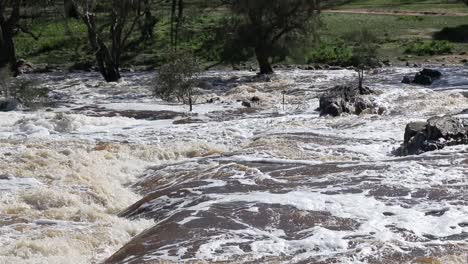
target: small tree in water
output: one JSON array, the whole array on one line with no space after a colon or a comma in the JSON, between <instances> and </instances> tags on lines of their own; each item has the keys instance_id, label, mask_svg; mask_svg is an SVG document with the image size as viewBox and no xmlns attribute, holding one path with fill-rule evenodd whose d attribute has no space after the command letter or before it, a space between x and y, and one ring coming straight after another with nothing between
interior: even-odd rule
<instances>
[{"instance_id":1,"label":"small tree in water","mask_svg":"<svg viewBox=\"0 0 468 264\"><path fill-rule=\"evenodd\" d=\"M193 109L193 105L195 102L197 93L196 88L199 83L199 77L201 73L200 65L194 57L180 53L174 53L169 56L169 62L160 67L157 74L153 91L154 95L166 101L177 100L189 105L191 112Z\"/></svg>"},{"instance_id":2,"label":"small tree in water","mask_svg":"<svg viewBox=\"0 0 468 264\"><path fill-rule=\"evenodd\" d=\"M358 71L358 88L363 89L364 72L367 68L372 67L378 66L377 44L376 46L377 39L373 33L366 29L362 29L354 33L351 41L354 42L354 46L352 50L353 52L352 63L356 68L357 73Z\"/></svg>"}]
</instances>

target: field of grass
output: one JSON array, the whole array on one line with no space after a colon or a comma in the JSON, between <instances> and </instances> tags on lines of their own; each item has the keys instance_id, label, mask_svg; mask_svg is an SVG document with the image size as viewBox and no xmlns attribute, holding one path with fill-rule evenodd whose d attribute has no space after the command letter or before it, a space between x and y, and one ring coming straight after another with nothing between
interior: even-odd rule
<instances>
[{"instance_id":1,"label":"field of grass","mask_svg":"<svg viewBox=\"0 0 468 264\"><path fill-rule=\"evenodd\" d=\"M421 40L426 41L432 40L432 35L445 27L455 27L468 24L468 17L434 16L429 17L421 16L395 16L381 15L359 14L344 14L330 13L323 15L324 26L321 30L321 35L324 39L333 40L344 36L353 32L358 28L365 28L375 34L379 41L381 47L380 51L381 55L390 59L403 56L406 47L413 42ZM468 51L468 43L453 43L454 47L454 53L459 53L464 51Z\"/></svg>"},{"instance_id":2,"label":"field of grass","mask_svg":"<svg viewBox=\"0 0 468 264\"><path fill-rule=\"evenodd\" d=\"M393 10L406 11L429 12L457 13L468 13L468 8L458 0L354 0L338 8L339 9L356 9L379 10Z\"/></svg>"},{"instance_id":3,"label":"field of grass","mask_svg":"<svg viewBox=\"0 0 468 264\"><path fill-rule=\"evenodd\" d=\"M346 49L346 38L353 34L359 29L366 29L376 36L379 46L379 53L383 59L387 58L393 61L399 61L408 56L405 51L416 43L423 45L432 41L433 34L447 27L452 28L468 25L468 16L416 16L364 14L332 13L324 12L321 19L323 24L318 35L323 43L330 44L332 49ZM93 62L93 56L88 46L86 29L81 21L71 20L66 23L60 19L49 19L42 21L36 21L30 25L33 32L40 37L35 41L29 34L20 33L15 39L19 57L24 58L36 64L43 63L68 67L74 64ZM168 51L169 35L169 30L167 14L163 17L160 13L155 15L160 18L154 30L154 39L131 48L123 57L123 66L137 65L160 64L164 55ZM205 30L207 26L214 25L222 15L222 11L200 12L195 8L191 13L187 13L187 18L181 36L183 40L180 45L183 49L199 51L198 55L208 60L214 57L212 49L201 52L203 43L209 36L210 32ZM341 8L345 9L356 8L377 9L381 8L409 10L413 8L419 11L429 8L436 7L445 12L468 12L468 7L450 0L355 0ZM309 62L306 56L315 50L310 41L306 41L287 59L287 63L302 63ZM452 53L457 54L468 51L468 43L459 43L453 42ZM131 37L131 41L138 38L138 31ZM426 60L429 56L420 56L416 59ZM347 55L347 50L341 53Z\"/></svg>"}]
</instances>

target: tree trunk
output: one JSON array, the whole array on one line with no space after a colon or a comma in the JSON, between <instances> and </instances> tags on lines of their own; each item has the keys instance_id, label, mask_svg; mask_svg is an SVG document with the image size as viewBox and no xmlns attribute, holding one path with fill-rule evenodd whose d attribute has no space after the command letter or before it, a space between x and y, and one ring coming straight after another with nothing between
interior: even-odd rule
<instances>
[{"instance_id":1,"label":"tree trunk","mask_svg":"<svg viewBox=\"0 0 468 264\"><path fill-rule=\"evenodd\" d=\"M100 73L101 73L106 81L107 82L117 82L119 81L121 77L119 69L119 67L114 60L110 54L110 53L106 45L99 39L98 38L99 47L97 52L96 53L96 58L98 65Z\"/></svg>"},{"instance_id":2,"label":"tree trunk","mask_svg":"<svg viewBox=\"0 0 468 264\"><path fill-rule=\"evenodd\" d=\"M88 33L88 37L90 44L92 48L95 53L96 61L100 72L106 81L107 82L116 82L120 80L121 76L119 70L119 66L114 59L105 43L101 39L96 30L96 25L94 19L94 15L86 14L82 18L87 27Z\"/></svg>"},{"instance_id":3,"label":"tree trunk","mask_svg":"<svg viewBox=\"0 0 468 264\"><path fill-rule=\"evenodd\" d=\"M66 18L74 18L78 19L79 17L79 13L76 6L72 0L64 0L64 13Z\"/></svg>"},{"instance_id":4,"label":"tree trunk","mask_svg":"<svg viewBox=\"0 0 468 264\"><path fill-rule=\"evenodd\" d=\"M257 47L255 50L256 56L259 66L260 70L260 74L270 74L274 73L274 72L271 65L269 61L269 57L265 51L265 49Z\"/></svg>"},{"instance_id":5,"label":"tree trunk","mask_svg":"<svg viewBox=\"0 0 468 264\"><path fill-rule=\"evenodd\" d=\"M190 94L189 97L189 102L190 112L192 112L193 108L192 96Z\"/></svg>"},{"instance_id":6,"label":"tree trunk","mask_svg":"<svg viewBox=\"0 0 468 264\"><path fill-rule=\"evenodd\" d=\"M11 72L14 76L18 76L19 72L17 60L13 38L13 34L12 30L6 22L0 25L1 29L0 30L2 35L0 39L0 68L8 66Z\"/></svg>"},{"instance_id":7,"label":"tree trunk","mask_svg":"<svg viewBox=\"0 0 468 264\"><path fill-rule=\"evenodd\" d=\"M362 83L363 85L364 71L363 69L359 69L358 74L358 88L361 89L363 88Z\"/></svg>"},{"instance_id":8,"label":"tree trunk","mask_svg":"<svg viewBox=\"0 0 468 264\"><path fill-rule=\"evenodd\" d=\"M16 1L13 5L10 17L8 19L4 17L5 8L4 3L0 2L0 68L7 66L9 66L11 73L15 76L19 75L19 72L17 60L15 47L13 38L14 36L14 31L20 19L20 1Z\"/></svg>"}]
</instances>

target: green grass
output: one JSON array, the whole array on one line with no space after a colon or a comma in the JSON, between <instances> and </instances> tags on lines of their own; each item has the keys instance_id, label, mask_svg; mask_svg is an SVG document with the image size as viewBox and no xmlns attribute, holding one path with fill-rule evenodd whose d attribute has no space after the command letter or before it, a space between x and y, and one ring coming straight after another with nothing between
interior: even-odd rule
<instances>
[{"instance_id":1,"label":"green grass","mask_svg":"<svg viewBox=\"0 0 468 264\"><path fill-rule=\"evenodd\" d=\"M26 58L34 63L61 64L83 61L90 59L86 39L86 30L84 25L78 21L74 20L69 20L68 25L71 34L66 33L65 21L37 21L31 26L30 30L37 36L39 36L38 40L33 39L29 34L21 33L15 38L15 42L18 56L22 58Z\"/></svg>"},{"instance_id":2,"label":"green grass","mask_svg":"<svg viewBox=\"0 0 468 264\"><path fill-rule=\"evenodd\" d=\"M317 47L312 45L313 41L303 41L298 47L294 47L295 53L285 59L287 63L325 62L342 61L350 57L349 50L349 43L357 29L367 29L375 35L380 48L378 53L384 58L394 59L402 56L406 56L405 51L409 44L419 40L431 42L433 34L445 28L460 28L457 32L461 32L468 23L467 16L413 16L329 13L324 12L322 16L323 26L320 30L319 35L324 44ZM34 33L41 36L37 41L27 34L21 33L15 38L18 56L34 63L44 63L65 66L69 66L74 63L81 63L93 61L93 55L88 46L86 29L81 21L70 20L68 24L71 34L65 34L66 30L65 23L59 18L52 18L35 21L31 28ZM180 35L183 40L180 44L180 49L188 51L195 51L197 55L209 61L215 61L217 57L217 50L203 49L203 42L210 38L210 32L205 28L216 25L219 19L223 17L225 10L217 9L205 13L196 8L187 10L187 15L183 29ZM144 64L160 64L164 62L165 55L169 50L169 23L166 10L155 10L154 14L159 20L154 30L154 40L143 43L138 43L124 54L122 64L124 66ZM368 7L374 9L384 8L409 10L413 7L419 11L434 7L447 11L462 10L468 12L468 7L445 0L355 0L342 8L359 8ZM468 50L468 43L453 42L453 54ZM139 33L136 29L129 41L138 40Z\"/></svg>"},{"instance_id":3,"label":"green grass","mask_svg":"<svg viewBox=\"0 0 468 264\"><path fill-rule=\"evenodd\" d=\"M321 34L323 41L332 41L343 37L350 34L357 28L365 28L371 31L379 40L380 48L379 53L385 59L395 60L395 58L405 55L405 48L408 44L418 40L431 40L434 33L439 31L446 27L456 27L468 24L467 17L445 16L422 17L408 16L396 16L380 15L358 14L347 14L325 13L322 18L324 25L321 30ZM468 43L453 43L453 52L457 53L468 50Z\"/></svg>"},{"instance_id":4,"label":"green grass","mask_svg":"<svg viewBox=\"0 0 468 264\"><path fill-rule=\"evenodd\" d=\"M428 56L437 55L452 54L455 46L447 41L414 41L416 42L410 43L406 46L405 53L408 54L412 54L420 56L423 56L430 55Z\"/></svg>"},{"instance_id":5,"label":"green grass","mask_svg":"<svg viewBox=\"0 0 468 264\"><path fill-rule=\"evenodd\" d=\"M468 13L468 8L458 0L354 0L349 3L339 7L338 9L356 9L379 10L389 10L410 11L425 12Z\"/></svg>"}]
</instances>

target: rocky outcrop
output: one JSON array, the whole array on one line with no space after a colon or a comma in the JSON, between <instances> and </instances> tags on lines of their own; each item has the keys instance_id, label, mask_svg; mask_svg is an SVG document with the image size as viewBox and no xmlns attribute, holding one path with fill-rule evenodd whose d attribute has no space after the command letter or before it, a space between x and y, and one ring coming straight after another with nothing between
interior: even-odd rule
<instances>
[{"instance_id":1,"label":"rocky outcrop","mask_svg":"<svg viewBox=\"0 0 468 264\"><path fill-rule=\"evenodd\" d=\"M356 87L346 86L336 86L320 97L320 101L319 110L321 116L330 115L335 117L345 113L361 114L365 110L374 107L374 104L368 99L361 96L363 95L373 94L373 91L368 88L362 88L360 89Z\"/></svg>"},{"instance_id":2,"label":"rocky outcrop","mask_svg":"<svg viewBox=\"0 0 468 264\"><path fill-rule=\"evenodd\" d=\"M463 144L468 144L468 121L457 118L455 117L446 116L442 117L435 117L431 118L425 122L413 122L408 124L405 129L404 142L400 149L400 154L407 155L420 154L424 152L436 150L449 146Z\"/></svg>"},{"instance_id":3,"label":"rocky outcrop","mask_svg":"<svg viewBox=\"0 0 468 264\"><path fill-rule=\"evenodd\" d=\"M409 76L404 76L402 83L409 84L413 83L414 84L424 85L426 86L430 85L435 81L441 78L443 74L439 71L431 69L423 69L422 71L418 73L412 78Z\"/></svg>"}]
</instances>

